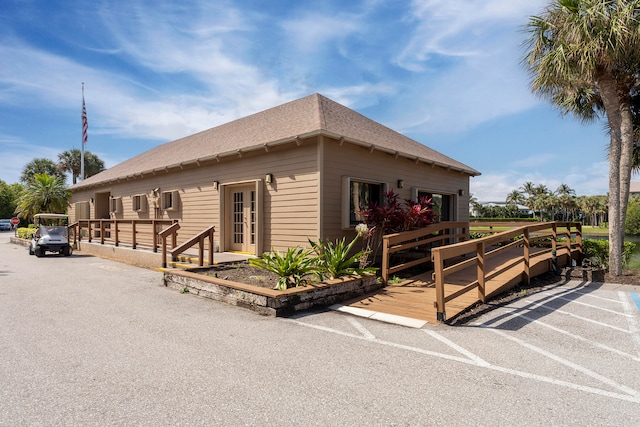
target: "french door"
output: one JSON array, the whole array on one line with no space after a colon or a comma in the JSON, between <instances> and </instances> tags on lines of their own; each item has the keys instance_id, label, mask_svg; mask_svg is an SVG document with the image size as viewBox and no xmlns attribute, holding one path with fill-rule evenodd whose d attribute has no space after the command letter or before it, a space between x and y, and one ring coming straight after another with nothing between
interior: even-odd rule
<instances>
[{"instance_id":1,"label":"french door","mask_svg":"<svg viewBox=\"0 0 640 427\"><path fill-rule=\"evenodd\" d=\"M227 235L227 246L230 251L246 252L255 254L256 248L256 225L257 205L255 184L245 186L231 187L227 193Z\"/></svg>"}]
</instances>

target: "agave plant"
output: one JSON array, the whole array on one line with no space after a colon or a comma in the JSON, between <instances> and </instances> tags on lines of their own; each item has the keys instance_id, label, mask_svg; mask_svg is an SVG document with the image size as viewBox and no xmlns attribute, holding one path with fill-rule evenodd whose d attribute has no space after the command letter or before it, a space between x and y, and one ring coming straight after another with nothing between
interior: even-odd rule
<instances>
[{"instance_id":1,"label":"agave plant","mask_svg":"<svg viewBox=\"0 0 640 427\"><path fill-rule=\"evenodd\" d=\"M305 276L316 273L315 259L308 256L314 251L297 248L289 248L285 254L273 250L268 253L264 253L261 258L249 259L249 263L253 266L272 272L278 275L279 279L276 286L277 290L284 290L291 287L296 287L302 284Z\"/></svg>"},{"instance_id":2,"label":"agave plant","mask_svg":"<svg viewBox=\"0 0 640 427\"><path fill-rule=\"evenodd\" d=\"M335 242L320 239L318 243L308 240L316 254L317 274L321 280L325 278L334 279L342 276L367 273L371 274L375 272L376 268L364 268L354 267L360 260L363 256L367 255L370 251L362 250L351 256L349 256L354 245L360 236L358 234L349 244L345 244L345 239L337 240Z\"/></svg>"}]
</instances>

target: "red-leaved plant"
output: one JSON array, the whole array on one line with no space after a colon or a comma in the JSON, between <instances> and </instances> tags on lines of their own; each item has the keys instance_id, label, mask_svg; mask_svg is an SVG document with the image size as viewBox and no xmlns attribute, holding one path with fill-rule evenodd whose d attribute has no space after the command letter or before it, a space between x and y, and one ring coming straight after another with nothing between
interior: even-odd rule
<instances>
[{"instance_id":1,"label":"red-leaved plant","mask_svg":"<svg viewBox=\"0 0 640 427\"><path fill-rule=\"evenodd\" d=\"M360 267L364 268L374 262L380 247L383 235L427 226L434 222L434 216L432 208L432 198L422 197L418 201L406 200L401 201L398 194L391 191L385 193L385 200L383 204L372 203L366 208L359 211L367 230L361 226L357 227L358 232L365 235L365 249L370 252L368 257L362 258Z\"/></svg>"}]
</instances>

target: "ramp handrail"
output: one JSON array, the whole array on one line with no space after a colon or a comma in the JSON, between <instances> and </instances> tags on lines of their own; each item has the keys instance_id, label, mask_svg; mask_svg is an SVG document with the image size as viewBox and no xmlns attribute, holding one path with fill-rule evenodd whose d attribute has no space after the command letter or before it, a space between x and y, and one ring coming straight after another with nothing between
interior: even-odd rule
<instances>
[{"instance_id":1,"label":"ramp handrail","mask_svg":"<svg viewBox=\"0 0 640 427\"><path fill-rule=\"evenodd\" d=\"M458 241L463 241L468 239L468 223L464 222L449 222L445 221L414 230L384 235L382 245L382 261L381 276L383 283L387 284L391 274L425 263L431 262L431 251L434 246L441 246L453 240ZM412 249L414 248L422 248L425 257L391 266L391 256L395 253Z\"/></svg>"},{"instance_id":2,"label":"ramp handrail","mask_svg":"<svg viewBox=\"0 0 640 427\"><path fill-rule=\"evenodd\" d=\"M567 222L548 222L523 226L481 238L445 246L433 248L431 252L434 265L434 274L436 290L436 303L437 317L439 321L446 321L446 315L445 306L447 302L475 288L478 288L478 299L485 303L485 282L495 277L499 274L522 263L523 282L529 285L531 277L529 268L531 258L549 252L556 255L558 250L566 252L571 259L573 249L577 250L579 261L582 257L582 224ZM445 296L445 280L446 276L460 270L462 266L467 266L475 260L477 267L477 280L449 295ZM523 251L522 256L515 258L495 271L487 271L486 264L489 259L502 252L507 248L511 248L522 245ZM531 255L531 247L547 238L551 238L551 248ZM566 238L564 245L558 246L558 237ZM464 258L452 264L452 258ZM512 242L513 238L520 237L523 239ZM575 235L575 243L570 242L573 235ZM558 232L559 228L567 231ZM506 242L504 246L495 247Z\"/></svg>"},{"instance_id":3,"label":"ramp handrail","mask_svg":"<svg viewBox=\"0 0 640 427\"><path fill-rule=\"evenodd\" d=\"M210 226L190 239L178 246L173 248L170 252L172 256L173 261L177 261L177 256L183 253L197 243L199 245L198 258L198 266L204 266L204 253L205 239L208 239L208 261L209 265L213 265L214 261L214 240L215 226ZM166 237L163 237L163 268L167 267L165 255ZM170 231L168 229L164 231Z\"/></svg>"}]
</instances>

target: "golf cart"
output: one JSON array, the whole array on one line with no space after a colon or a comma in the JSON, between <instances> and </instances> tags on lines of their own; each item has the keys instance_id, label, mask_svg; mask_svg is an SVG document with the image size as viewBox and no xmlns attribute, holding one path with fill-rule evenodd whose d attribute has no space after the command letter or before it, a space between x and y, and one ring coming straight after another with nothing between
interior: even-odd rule
<instances>
[{"instance_id":1,"label":"golf cart","mask_svg":"<svg viewBox=\"0 0 640 427\"><path fill-rule=\"evenodd\" d=\"M63 221L68 223L68 215L60 214L36 214L34 217L34 222L37 228L36 232L32 235L32 239L29 246L29 254L39 257L44 256L46 252L55 252L67 256L72 255L72 248L69 242L67 225L62 225ZM46 225L41 223L57 224L55 225Z\"/></svg>"}]
</instances>

